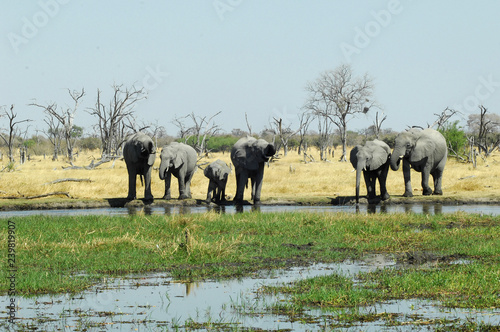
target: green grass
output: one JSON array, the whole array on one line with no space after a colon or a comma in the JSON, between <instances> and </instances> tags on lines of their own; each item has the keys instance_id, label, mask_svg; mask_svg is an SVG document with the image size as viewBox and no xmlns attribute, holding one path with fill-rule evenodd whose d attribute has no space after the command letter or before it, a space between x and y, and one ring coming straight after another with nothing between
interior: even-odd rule
<instances>
[{"instance_id":1,"label":"green grass","mask_svg":"<svg viewBox=\"0 0 500 332\"><path fill-rule=\"evenodd\" d=\"M376 215L332 213L248 213L229 215L209 213L199 215L149 216L139 215L127 217L89 216L64 217L38 216L9 219L16 223L16 291L25 296L44 293L78 292L98 281L104 276L153 271L166 271L178 279L220 278L246 275L257 270L315 262L333 262L356 257L369 252L401 253L409 251L427 251L447 255L459 255L474 260L474 264L424 270L390 271L364 276L374 288L363 294L352 294L359 291L355 286L345 291L353 297L359 297L359 305L373 301L372 294L390 293L397 297L396 289L412 296L443 299L455 294L454 305L498 306L500 258L500 217L482 217L462 213L433 216L410 214L382 214ZM1 249L7 247L7 219L2 219L0 230ZM430 294L414 292L406 293L412 285L417 290L434 280L436 284ZM0 271L0 292L4 294L8 291L6 267ZM478 294L486 299L469 302ZM315 300L311 296L311 303L320 303L321 299ZM335 280L321 280L327 284ZM407 277L409 285L402 284ZM398 272L404 273L405 278L401 278ZM440 280L446 280L442 286Z\"/></svg>"}]
</instances>

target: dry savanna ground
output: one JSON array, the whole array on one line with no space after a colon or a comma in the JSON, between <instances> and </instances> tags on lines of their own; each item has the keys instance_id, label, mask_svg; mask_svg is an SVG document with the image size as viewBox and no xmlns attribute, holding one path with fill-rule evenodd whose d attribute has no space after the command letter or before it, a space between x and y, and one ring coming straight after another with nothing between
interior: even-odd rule
<instances>
[{"instance_id":1,"label":"dry savanna ground","mask_svg":"<svg viewBox=\"0 0 500 332\"><path fill-rule=\"evenodd\" d=\"M0 174L0 197L13 196L32 196L56 192L67 192L72 198L84 199L124 198L127 194L128 182L127 171L123 160L103 164L94 170L78 169L64 170L69 164L62 158L57 162L41 156L36 156L23 165L15 164L15 170L8 172L6 167ZM355 191L355 174L349 162L338 162L336 157L330 162L304 162L302 157L292 150L288 155L273 162L265 170L262 200L289 200L314 201L341 196L353 196ZM484 161L480 159L475 169L469 164L460 163L450 158L445 169L443 184L443 198L457 199L492 200L497 201L500 197L500 154L495 154ZM205 199L209 180L204 175L202 170L198 169L192 181L191 191L194 199ZM388 191L394 197L400 196L404 191L402 170L395 172L389 170L388 183ZM152 183L152 191L156 199L161 198L164 193L164 182L159 179L158 170L160 159L158 153ZM82 154L73 162L79 166L86 166L100 154L97 152ZM220 159L230 164L230 154L216 153L200 160L200 164ZM412 184L415 197L421 196L420 174L412 171ZM232 198L235 193L235 177L232 173L229 178L226 193ZM65 178L88 179L92 182L66 182L54 184L47 184L52 181ZM173 177L172 196L178 197L178 182ZM138 178L137 196L142 199L144 191ZM319 152L310 150L313 157L319 160ZM245 190L245 199L250 200L250 191ZM365 185L361 185L361 194L366 195ZM9 163L3 158L0 169ZM335 156L341 156L341 151L336 149Z\"/></svg>"}]
</instances>

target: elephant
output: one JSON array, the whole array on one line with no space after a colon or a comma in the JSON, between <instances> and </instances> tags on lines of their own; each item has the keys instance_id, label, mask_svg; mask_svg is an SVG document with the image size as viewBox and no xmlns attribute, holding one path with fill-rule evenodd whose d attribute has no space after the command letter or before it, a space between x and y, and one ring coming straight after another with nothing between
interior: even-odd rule
<instances>
[{"instance_id":1,"label":"elephant","mask_svg":"<svg viewBox=\"0 0 500 332\"><path fill-rule=\"evenodd\" d=\"M235 167L236 183L237 190L234 200L237 204L243 202L244 190L249 178L251 179L252 191L251 197L254 203L255 204L259 203L262 185L264 170L264 165L276 152L274 145L262 139L258 139L248 136L239 139L232 148L231 153L231 161Z\"/></svg>"},{"instance_id":2,"label":"elephant","mask_svg":"<svg viewBox=\"0 0 500 332\"><path fill-rule=\"evenodd\" d=\"M230 167L223 161L219 159L211 163L206 167L204 171L204 175L210 180L208 188L207 197L206 201L209 203L212 201L212 192L215 203L220 203L221 201L225 201L225 190L227 182L228 176L231 171Z\"/></svg>"},{"instance_id":3,"label":"elephant","mask_svg":"<svg viewBox=\"0 0 500 332\"><path fill-rule=\"evenodd\" d=\"M386 188L386 182L389 169L389 165L391 153L391 149L385 142L375 139L375 140L366 142L364 146L358 145L351 150L350 155L350 161L352 165L356 170L356 204L359 204L359 192L361 172L362 172L366 184L368 199L370 200L375 198L376 194L376 180L379 180L381 200L386 200L390 198Z\"/></svg>"},{"instance_id":4,"label":"elephant","mask_svg":"<svg viewBox=\"0 0 500 332\"><path fill-rule=\"evenodd\" d=\"M127 200L132 200L136 199L136 179L138 174L142 181L144 177L145 190L144 199L148 201L154 199L154 198L151 192L151 178L152 170L156 157L156 148L151 138L147 135L141 132L137 132L128 139L124 145L123 150L123 154L129 177L129 186Z\"/></svg>"},{"instance_id":5,"label":"elephant","mask_svg":"<svg viewBox=\"0 0 500 332\"><path fill-rule=\"evenodd\" d=\"M159 171L159 176L161 180L165 180L165 193L162 199L171 199L170 187L171 183L171 175L174 175L178 179L179 187L179 199L191 198L190 185L193 175L196 170L197 154L194 148L184 143L172 142L162 148L160 155L161 161Z\"/></svg>"},{"instance_id":6,"label":"elephant","mask_svg":"<svg viewBox=\"0 0 500 332\"><path fill-rule=\"evenodd\" d=\"M422 178L421 182L423 190L423 195L442 195L442 177L448 154L446 141L442 134L435 130L430 128L424 129L414 127L398 135L395 140L395 146L393 150L390 165L392 170L397 171L402 158L403 162L403 171L405 187L404 197L413 197L411 183L410 168L422 173ZM429 186L429 175L432 175L434 182L434 192Z\"/></svg>"}]
</instances>

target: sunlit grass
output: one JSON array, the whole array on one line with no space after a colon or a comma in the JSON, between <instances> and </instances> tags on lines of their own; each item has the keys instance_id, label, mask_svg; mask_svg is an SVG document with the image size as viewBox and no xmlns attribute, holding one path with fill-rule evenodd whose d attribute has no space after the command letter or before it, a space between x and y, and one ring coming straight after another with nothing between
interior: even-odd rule
<instances>
[{"instance_id":1,"label":"sunlit grass","mask_svg":"<svg viewBox=\"0 0 500 332\"><path fill-rule=\"evenodd\" d=\"M36 156L23 165L16 164L15 171L9 172L5 169L0 175L0 196L34 196L58 191L67 192L74 198L89 199L119 198L126 196L128 187L127 171L123 160L106 163L93 170L80 169L74 170L64 170L63 167L71 166L62 158L58 161L53 161L48 157ZM291 150L287 156L274 161L265 170L262 199L295 200L322 199L354 195L355 175L349 162L341 163L336 158L329 162L304 163L303 157ZM478 160L478 166L474 169L471 164L461 163L449 158L444 174L443 186L444 198L481 199L493 199L500 196L500 155L496 154L489 157L486 161ZM191 190L194 199L205 199L209 181L199 168L192 181ZM397 172L389 171L387 186L389 194L399 197L404 190L402 169ZM153 174L152 187L153 194L157 199L164 195L164 182L159 179L158 172L160 158L157 158ZM73 163L79 166L88 166L93 158L99 155L98 151L82 153ZM230 165L230 153L216 153L200 160L200 163L208 163L220 158ZM421 196L421 174L412 171L412 184L415 196ZM226 193L232 197L235 192L235 184L234 169L228 180ZM46 184L51 181L65 178L89 179L93 182L66 182L55 184ZM172 197L178 196L178 188L176 179L172 179ZM143 197L144 189L138 180L137 192L139 199ZM310 153L319 161L319 153L311 149ZM0 164L1 169L9 164L5 158ZM246 190L245 199L250 200L250 190ZM361 185L361 194L366 195L365 185ZM339 156L342 152L338 149L334 155Z\"/></svg>"}]
</instances>

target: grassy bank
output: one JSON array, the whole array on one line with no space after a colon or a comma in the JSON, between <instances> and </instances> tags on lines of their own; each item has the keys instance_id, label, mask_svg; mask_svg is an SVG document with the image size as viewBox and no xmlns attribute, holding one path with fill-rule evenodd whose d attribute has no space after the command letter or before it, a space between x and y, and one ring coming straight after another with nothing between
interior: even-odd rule
<instances>
[{"instance_id":1,"label":"grassy bank","mask_svg":"<svg viewBox=\"0 0 500 332\"><path fill-rule=\"evenodd\" d=\"M199 215L109 217L105 216L51 217L36 216L10 219L15 224L17 273L16 289L19 294L26 295L45 293L78 292L107 276L150 271L168 271L178 279L216 278L245 275L263 269L316 262L334 262L372 252L394 253L401 257L416 253L432 253L438 257L459 257L473 261L467 265L442 265L443 263L400 270L375 273L363 276L378 299L407 296L431 298L453 297L453 305L487 307L499 307L500 235L500 217L481 217L462 213L432 216L408 214L357 215L353 214L275 213L266 214L250 213L227 215L208 213ZM0 243L7 244L7 220L3 218L0 233ZM0 292L5 293L8 288L5 268L0 276ZM313 298L310 303L322 303ZM477 302L477 295L484 299ZM301 293L305 293L304 288L299 288Z\"/></svg>"}]
</instances>

